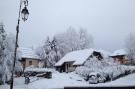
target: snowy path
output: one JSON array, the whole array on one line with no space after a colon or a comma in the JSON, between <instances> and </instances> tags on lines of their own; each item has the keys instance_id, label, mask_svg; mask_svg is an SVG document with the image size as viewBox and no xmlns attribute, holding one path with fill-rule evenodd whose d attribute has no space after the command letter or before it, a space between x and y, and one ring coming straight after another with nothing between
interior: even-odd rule
<instances>
[{"instance_id":1,"label":"snowy path","mask_svg":"<svg viewBox=\"0 0 135 89\"><path fill-rule=\"evenodd\" d=\"M68 86L75 85L73 86L83 85L87 85L87 84L82 78L77 75L72 73L73 74L61 73L55 73L52 78L53 79L42 79L33 83L30 84L31 87L29 88L33 89L31 88L36 89L40 89L47 88L45 89L52 88L64 88L64 86Z\"/></svg>"},{"instance_id":2,"label":"snowy path","mask_svg":"<svg viewBox=\"0 0 135 89\"><path fill-rule=\"evenodd\" d=\"M15 79L15 82L14 89L54 89L58 88L56 89L64 88L64 86L135 86L135 74L132 74L122 78L118 79L117 80L105 83L95 84L89 84L86 82L80 77L78 77L80 76L73 73L68 73L70 74L64 73L54 73L52 77L52 79L47 79L43 78L36 81L29 83L31 84L25 85L24 83L24 79L23 77ZM0 89L9 89L9 86L7 85L2 85L4 86L0 86Z\"/></svg>"}]
</instances>

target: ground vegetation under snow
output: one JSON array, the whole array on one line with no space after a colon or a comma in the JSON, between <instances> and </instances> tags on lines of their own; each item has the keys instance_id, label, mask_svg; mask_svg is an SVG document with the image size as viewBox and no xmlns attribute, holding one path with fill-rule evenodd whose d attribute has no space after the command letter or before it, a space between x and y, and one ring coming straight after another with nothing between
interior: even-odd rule
<instances>
[{"instance_id":1,"label":"ground vegetation under snow","mask_svg":"<svg viewBox=\"0 0 135 89\"><path fill-rule=\"evenodd\" d=\"M98 60L95 56L94 58L91 58L84 63L84 65L76 68L75 73L81 75L84 79L90 83L102 83L108 81L114 80L123 76L134 73L135 71L135 66L131 66L121 65L117 63L113 62L112 61L114 60L109 59ZM111 60L109 61L107 60Z\"/></svg>"}]
</instances>

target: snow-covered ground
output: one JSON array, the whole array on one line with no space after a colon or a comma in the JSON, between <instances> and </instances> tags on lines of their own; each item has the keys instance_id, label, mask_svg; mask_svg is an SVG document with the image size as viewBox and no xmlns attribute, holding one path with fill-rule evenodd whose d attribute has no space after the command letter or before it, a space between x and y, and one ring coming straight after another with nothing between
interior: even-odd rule
<instances>
[{"instance_id":1,"label":"snow-covered ground","mask_svg":"<svg viewBox=\"0 0 135 89\"><path fill-rule=\"evenodd\" d=\"M34 78L31 78L31 83L27 84L29 85L24 84L24 77L20 77L15 79L14 88L15 89L53 89L55 88L60 89L65 87L66 86L135 86L135 74L131 74L124 77L118 79L114 81L111 81L106 83L92 84L88 84L88 82L86 82L83 78L76 74L72 73L61 73L55 72L57 73L53 73L52 79L48 79L42 78L38 79ZM9 86L7 85L2 85L1 87L0 85L0 89L9 89Z\"/></svg>"}]
</instances>

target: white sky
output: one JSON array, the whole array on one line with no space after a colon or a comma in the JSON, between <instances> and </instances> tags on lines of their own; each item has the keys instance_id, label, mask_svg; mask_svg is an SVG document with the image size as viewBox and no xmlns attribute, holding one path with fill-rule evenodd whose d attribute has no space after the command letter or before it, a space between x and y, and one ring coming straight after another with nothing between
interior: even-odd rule
<instances>
[{"instance_id":1,"label":"white sky","mask_svg":"<svg viewBox=\"0 0 135 89\"><path fill-rule=\"evenodd\" d=\"M78 29L81 27L86 28L91 35L93 36L96 48L101 48L103 49L112 51L118 49L123 48L125 39L128 34L135 31L135 0L29 0L29 4L28 8L30 13L28 21L24 22L21 22L20 27L19 39L20 41L19 45L24 47L37 46L41 44L46 37L47 36L53 36L54 34L63 32L70 26L72 26ZM19 4L20 0L0 0L0 21L3 21L5 25L5 29L8 33L12 33L15 34L15 30L17 23Z\"/></svg>"}]
</instances>

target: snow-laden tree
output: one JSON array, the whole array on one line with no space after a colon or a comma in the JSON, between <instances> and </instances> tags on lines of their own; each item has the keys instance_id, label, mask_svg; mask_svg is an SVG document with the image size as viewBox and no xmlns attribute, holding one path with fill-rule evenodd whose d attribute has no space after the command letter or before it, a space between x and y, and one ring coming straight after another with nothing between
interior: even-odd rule
<instances>
[{"instance_id":1,"label":"snow-laden tree","mask_svg":"<svg viewBox=\"0 0 135 89\"><path fill-rule=\"evenodd\" d=\"M49 37L48 36L43 46L43 52L45 53L44 56L44 67L52 67L53 65L53 63L51 57L51 42Z\"/></svg>"},{"instance_id":2,"label":"snow-laden tree","mask_svg":"<svg viewBox=\"0 0 135 89\"><path fill-rule=\"evenodd\" d=\"M64 55L69 52L80 49L78 47L79 39L78 41L79 36L75 29L73 27L69 27L66 32L60 34L56 34L55 36L58 42L59 47L61 51L62 55Z\"/></svg>"},{"instance_id":3,"label":"snow-laden tree","mask_svg":"<svg viewBox=\"0 0 135 89\"><path fill-rule=\"evenodd\" d=\"M5 42L6 50L5 48L6 55L6 59L8 64L7 65L11 71L12 69L11 68L13 67L11 67L13 64L14 57L15 43L15 36L12 34L8 34L6 38L6 44ZM21 58L20 53L20 52L18 49L17 53L17 57L15 58L17 58L16 62L15 71L22 71L22 67L19 61L17 61Z\"/></svg>"},{"instance_id":4,"label":"snow-laden tree","mask_svg":"<svg viewBox=\"0 0 135 89\"><path fill-rule=\"evenodd\" d=\"M54 66L54 64L62 58L66 53L77 50L89 48L93 47L93 39L91 35L87 33L87 31L85 29L81 28L80 31L76 31L75 28L71 27L69 27L66 32L54 35L55 36L51 39L48 37L47 37L45 42L42 46L37 48L37 52L36 50L37 55L39 55L42 60L43 58L44 65L45 67L50 66Z\"/></svg>"},{"instance_id":5,"label":"snow-laden tree","mask_svg":"<svg viewBox=\"0 0 135 89\"><path fill-rule=\"evenodd\" d=\"M135 31L134 33L130 33L126 39L125 43L125 47L128 54L129 59L131 59L134 63L135 59Z\"/></svg>"},{"instance_id":6,"label":"snow-laden tree","mask_svg":"<svg viewBox=\"0 0 135 89\"><path fill-rule=\"evenodd\" d=\"M39 47L36 49L36 53L42 60L44 67L53 67L55 63L59 60L61 56L57 45L57 39L56 41L55 36L51 41L49 38L48 36L43 46Z\"/></svg>"},{"instance_id":7,"label":"snow-laden tree","mask_svg":"<svg viewBox=\"0 0 135 89\"><path fill-rule=\"evenodd\" d=\"M54 60L54 64L59 61L59 60L61 57L60 49L56 38L54 36L53 39L50 43L51 45L50 44L52 53L51 56L52 54L52 60Z\"/></svg>"},{"instance_id":8,"label":"snow-laden tree","mask_svg":"<svg viewBox=\"0 0 135 89\"><path fill-rule=\"evenodd\" d=\"M50 49L49 42L50 42L49 37L47 37L44 44L43 45L36 48L36 54L40 57L42 64L41 62L42 66L42 67L46 67L50 66L50 63L48 59L49 59L48 56L50 52L51 48ZM39 66L41 66L40 64Z\"/></svg>"},{"instance_id":9,"label":"snow-laden tree","mask_svg":"<svg viewBox=\"0 0 135 89\"><path fill-rule=\"evenodd\" d=\"M65 35L64 39L65 37L65 42L69 47L70 51L78 50L78 44L77 43L79 42L78 37L78 35L76 31L73 27L69 27L66 32Z\"/></svg>"},{"instance_id":10,"label":"snow-laden tree","mask_svg":"<svg viewBox=\"0 0 135 89\"><path fill-rule=\"evenodd\" d=\"M4 29L3 24L0 24L0 82L1 80L4 84L4 82L9 80L11 76L12 69L14 57L15 42L15 36L10 34L8 36L6 33ZM21 71L22 69L20 64L19 64L18 60L16 62L15 70L16 69L15 71ZM19 59L19 55L17 53L17 59L18 59Z\"/></svg>"},{"instance_id":11,"label":"snow-laden tree","mask_svg":"<svg viewBox=\"0 0 135 89\"><path fill-rule=\"evenodd\" d=\"M4 56L5 45L6 35L6 33L5 32L3 23L0 23L0 62L1 66L4 59L5 54Z\"/></svg>"},{"instance_id":12,"label":"snow-laden tree","mask_svg":"<svg viewBox=\"0 0 135 89\"><path fill-rule=\"evenodd\" d=\"M93 42L94 44L93 39L93 37L89 34L88 33L86 29L82 28L80 28L78 35L79 33L79 44L78 42L79 46L79 49L84 49L93 47L94 46Z\"/></svg>"},{"instance_id":13,"label":"snow-laden tree","mask_svg":"<svg viewBox=\"0 0 135 89\"><path fill-rule=\"evenodd\" d=\"M82 28L81 27L79 31L74 30L76 29L72 27L69 27L65 33L57 34L55 36L58 42L58 45L60 49L63 56L67 53L72 51L84 49L93 47L93 39L91 35L86 32L88 31Z\"/></svg>"},{"instance_id":14,"label":"snow-laden tree","mask_svg":"<svg viewBox=\"0 0 135 89\"><path fill-rule=\"evenodd\" d=\"M41 61L43 61L45 57L45 52L43 46L40 46L35 49L36 54L40 57Z\"/></svg>"},{"instance_id":15,"label":"snow-laden tree","mask_svg":"<svg viewBox=\"0 0 135 89\"><path fill-rule=\"evenodd\" d=\"M0 77L2 78L0 78L2 82L4 79L4 74L7 69L8 68L4 65L6 65L5 58L6 54L5 56L5 47L6 49L5 45L6 37L6 32L5 32L3 23L0 23Z\"/></svg>"},{"instance_id":16,"label":"snow-laden tree","mask_svg":"<svg viewBox=\"0 0 135 89\"><path fill-rule=\"evenodd\" d=\"M4 52L5 57L4 55L3 68L4 69L3 76L3 82L6 81L8 81L10 79L12 70L13 63L14 57L15 42L15 36L11 34L7 35L5 42L5 46L4 44L5 47ZM17 57L17 58L15 66L15 72L22 71L22 67L19 61L18 60L20 57L19 52L18 50Z\"/></svg>"}]
</instances>

